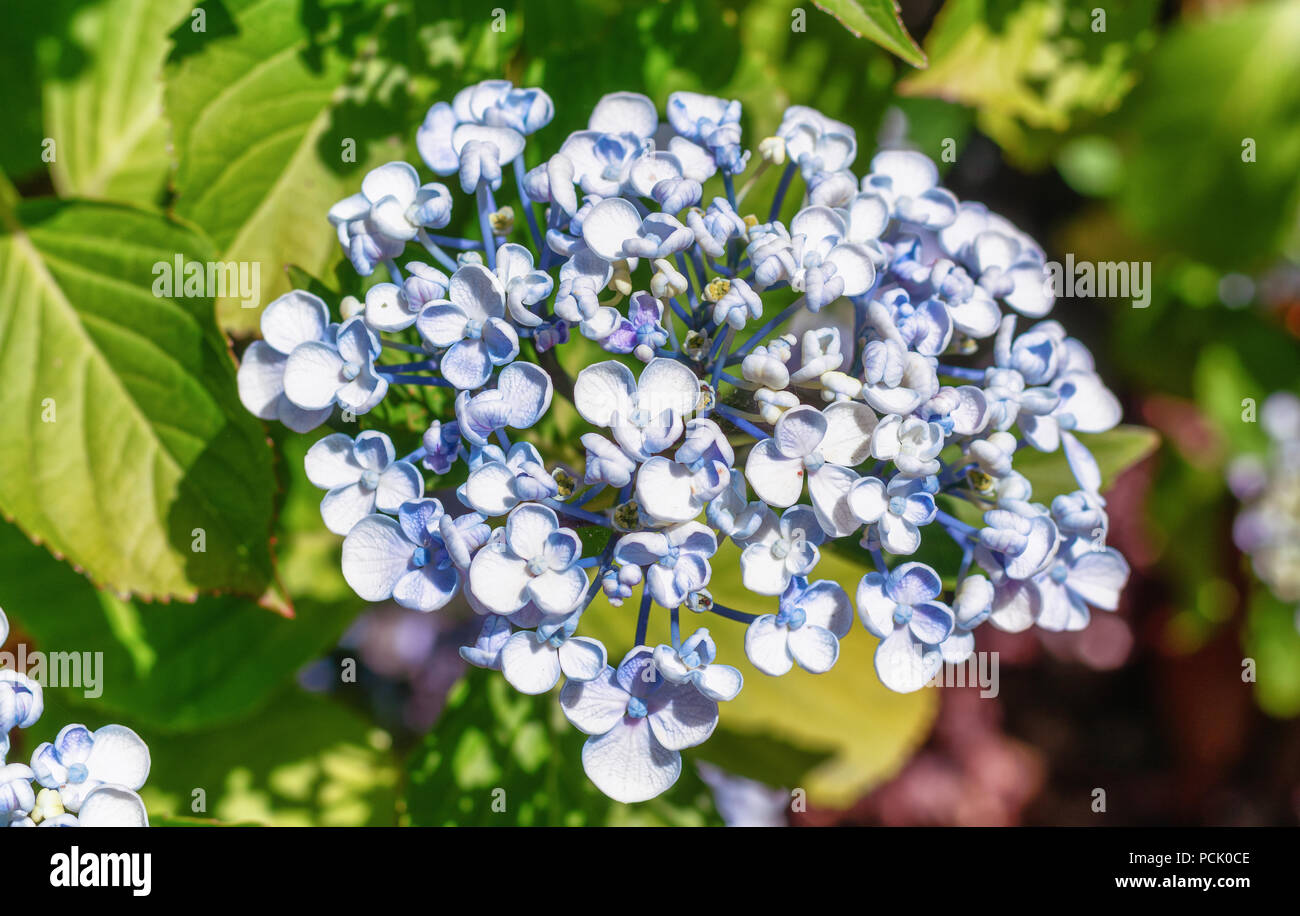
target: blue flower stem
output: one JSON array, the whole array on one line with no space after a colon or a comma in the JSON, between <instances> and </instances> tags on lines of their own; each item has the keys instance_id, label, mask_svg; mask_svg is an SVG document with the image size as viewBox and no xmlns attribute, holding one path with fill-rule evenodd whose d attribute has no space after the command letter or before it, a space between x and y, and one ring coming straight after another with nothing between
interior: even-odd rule
<instances>
[{"instance_id":1,"label":"blue flower stem","mask_svg":"<svg viewBox=\"0 0 1300 916\"><path fill-rule=\"evenodd\" d=\"M604 527L612 527L610 521L606 516L593 513L574 506L571 506L557 500L549 498L539 501L558 513Z\"/></svg>"},{"instance_id":2,"label":"blue flower stem","mask_svg":"<svg viewBox=\"0 0 1300 916\"><path fill-rule=\"evenodd\" d=\"M495 436L502 449L508 452L511 448L511 444L503 429L497 429L495 432Z\"/></svg>"},{"instance_id":3,"label":"blue flower stem","mask_svg":"<svg viewBox=\"0 0 1300 916\"><path fill-rule=\"evenodd\" d=\"M588 503L593 498L605 489L605 483L594 485L571 498L567 503L569 506L579 507Z\"/></svg>"},{"instance_id":4,"label":"blue flower stem","mask_svg":"<svg viewBox=\"0 0 1300 916\"><path fill-rule=\"evenodd\" d=\"M741 362L746 355L762 340L776 328L794 316L805 305L805 297L802 296L761 327L738 348L734 350L725 363L729 366Z\"/></svg>"},{"instance_id":5,"label":"blue flower stem","mask_svg":"<svg viewBox=\"0 0 1300 916\"><path fill-rule=\"evenodd\" d=\"M392 283L398 286L404 285L404 278L393 258L385 258L383 263L389 274Z\"/></svg>"},{"instance_id":6,"label":"blue flower stem","mask_svg":"<svg viewBox=\"0 0 1300 916\"><path fill-rule=\"evenodd\" d=\"M445 268L453 274L458 268L456 261L447 254L431 237L424 229L420 229L417 237L423 247Z\"/></svg>"},{"instance_id":7,"label":"blue flower stem","mask_svg":"<svg viewBox=\"0 0 1300 916\"><path fill-rule=\"evenodd\" d=\"M967 544L963 550L963 557L957 575L957 582L960 583L965 577L972 561L974 549L973 544Z\"/></svg>"},{"instance_id":8,"label":"blue flower stem","mask_svg":"<svg viewBox=\"0 0 1300 916\"><path fill-rule=\"evenodd\" d=\"M716 390L725 365L725 360L722 356L734 333L734 329L728 326L725 332L718 336L710 354L710 360L713 367L710 379L711 386Z\"/></svg>"},{"instance_id":9,"label":"blue flower stem","mask_svg":"<svg viewBox=\"0 0 1300 916\"><path fill-rule=\"evenodd\" d=\"M543 247L542 237L533 204L526 192L523 183L526 167L522 152L515 158L512 166L521 207L525 212L536 251L541 251Z\"/></svg>"},{"instance_id":10,"label":"blue flower stem","mask_svg":"<svg viewBox=\"0 0 1300 916\"><path fill-rule=\"evenodd\" d=\"M955 463L946 471L940 475L939 480L941 489L945 489L960 482L970 470L979 467L976 463L972 462L964 464Z\"/></svg>"},{"instance_id":11,"label":"blue flower stem","mask_svg":"<svg viewBox=\"0 0 1300 916\"><path fill-rule=\"evenodd\" d=\"M375 367L380 371L389 374L404 372L408 371L431 370L434 368L434 359L426 359L424 360L400 364L386 364Z\"/></svg>"},{"instance_id":12,"label":"blue flower stem","mask_svg":"<svg viewBox=\"0 0 1300 916\"><path fill-rule=\"evenodd\" d=\"M762 430L729 408L723 405L715 405L713 411L726 419L734 426L759 440L770 438L770 434Z\"/></svg>"},{"instance_id":13,"label":"blue flower stem","mask_svg":"<svg viewBox=\"0 0 1300 916\"><path fill-rule=\"evenodd\" d=\"M689 251L691 261L696 273L698 285L703 292L707 287L707 275L698 242Z\"/></svg>"},{"instance_id":14,"label":"blue flower stem","mask_svg":"<svg viewBox=\"0 0 1300 916\"><path fill-rule=\"evenodd\" d=\"M392 341L385 339L381 341L383 348L407 353L428 355L428 351L421 346L398 341Z\"/></svg>"},{"instance_id":15,"label":"blue flower stem","mask_svg":"<svg viewBox=\"0 0 1300 916\"><path fill-rule=\"evenodd\" d=\"M696 290L690 276L690 271L685 258L680 252L676 257L676 259L679 271L686 280L687 284L687 294L688 300L691 305L692 310L698 309L698 299ZM699 294L703 293L703 285L700 286Z\"/></svg>"},{"instance_id":16,"label":"blue flower stem","mask_svg":"<svg viewBox=\"0 0 1300 916\"><path fill-rule=\"evenodd\" d=\"M580 568L587 569L598 565L602 562L600 557L593 556L591 557L580 559L575 565Z\"/></svg>"},{"instance_id":17,"label":"blue flower stem","mask_svg":"<svg viewBox=\"0 0 1300 916\"><path fill-rule=\"evenodd\" d=\"M483 250L483 245L481 241L468 239L457 237L429 234L429 238L438 245L460 251L471 250Z\"/></svg>"},{"instance_id":18,"label":"blue flower stem","mask_svg":"<svg viewBox=\"0 0 1300 916\"><path fill-rule=\"evenodd\" d=\"M870 550L871 555L878 572L884 575L888 575L889 571L879 548Z\"/></svg>"},{"instance_id":19,"label":"blue flower stem","mask_svg":"<svg viewBox=\"0 0 1300 916\"><path fill-rule=\"evenodd\" d=\"M774 196L767 222L773 222L778 218L786 195L795 173L796 165L794 161L788 161L781 177L780 182Z\"/></svg>"},{"instance_id":20,"label":"blue flower stem","mask_svg":"<svg viewBox=\"0 0 1300 916\"><path fill-rule=\"evenodd\" d=\"M377 366L376 371L385 376L391 384L405 384L453 388L452 384L443 378L431 376L420 376L386 372L384 366Z\"/></svg>"},{"instance_id":21,"label":"blue flower stem","mask_svg":"<svg viewBox=\"0 0 1300 916\"><path fill-rule=\"evenodd\" d=\"M727 199L733 210L737 208L736 194L734 186L734 180L732 175L729 171L723 170L723 179L724 187Z\"/></svg>"},{"instance_id":22,"label":"blue flower stem","mask_svg":"<svg viewBox=\"0 0 1300 916\"><path fill-rule=\"evenodd\" d=\"M681 643L680 634L680 630L679 607L673 607L670 612L670 621L671 641L674 648L679 648Z\"/></svg>"},{"instance_id":23,"label":"blue flower stem","mask_svg":"<svg viewBox=\"0 0 1300 916\"><path fill-rule=\"evenodd\" d=\"M490 186L485 179L480 179L476 192L479 215L480 228L485 248L484 252L486 264L489 270L495 270L495 260L497 244L491 225L491 216L496 210Z\"/></svg>"},{"instance_id":24,"label":"blue flower stem","mask_svg":"<svg viewBox=\"0 0 1300 916\"><path fill-rule=\"evenodd\" d=\"M401 459L403 461L410 463L423 458L427 454L427 450L423 445Z\"/></svg>"},{"instance_id":25,"label":"blue flower stem","mask_svg":"<svg viewBox=\"0 0 1300 916\"><path fill-rule=\"evenodd\" d=\"M668 300L673 310L683 322L688 329L693 328L693 323L692 319L685 309L680 304L675 297Z\"/></svg>"},{"instance_id":26,"label":"blue flower stem","mask_svg":"<svg viewBox=\"0 0 1300 916\"><path fill-rule=\"evenodd\" d=\"M642 599L639 611L634 646L644 645L646 637L651 606L651 595L648 584L642 584Z\"/></svg>"},{"instance_id":27,"label":"blue flower stem","mask_svg":"<svg viewBox=\"0 0 1300 916\"><path fill-rule=\"evenodd\" d=\"M957 367L940 364L935 368L939 374L967 381L979 382L983 382L986 374L985 370L962 367Z\"/></svg>"},{"instance_id":28,"label":"blue flower stem","mask_svg":"<svg viewBox=\"0 0 1300 916\"><path fill-rule=\"evenodd\" d=\"M753 622L758 619L758 615L754 615L735 610L714 602L708 609L710 612L722 617L735 621L748 624Z\"/></svg>"}]
</instances>

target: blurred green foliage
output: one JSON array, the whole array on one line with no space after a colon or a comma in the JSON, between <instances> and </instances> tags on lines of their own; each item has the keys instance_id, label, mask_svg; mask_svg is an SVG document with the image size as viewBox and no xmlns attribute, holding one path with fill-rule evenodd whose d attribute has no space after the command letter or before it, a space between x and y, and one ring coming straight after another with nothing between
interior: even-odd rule
<instances>
[{"instance_id":1,"label":"blurred green foliage","mask_svg":"<svg viewBox=\"0 0 1300 916\"><path fill-rule=\"evenodd\" d=\"M0 596L18 634L40 648L105 652L106 684L99 700L52 688L45 724L121 720L142 731L155 753L149 808L163 822L366 823L409 823L716 823L692 771L663 803L632 810L602 800L574 768L581 737L554 722L554 698L526 699L477 674L455 689L445 721L402 766L387 736L330 699L308 694L292 683L297 668L327 652L362 606L339 577L338 539L324 530L300 463L307 441L276 431L273 446L239 407L222 331L241 344L255 333L258 314L235 300L149 296L150 265L176 251L261 264L263 304L290 287L311 285L332 300L365 287L345 265L324 212L377 163L416 158L413 132L431 103L478 79L503 76L550 92L558 114L529 150L554 148L605 92L699 90L742 100L750 144L774 131L787 104L812 104L856 127L863 166L881 129L942 160L983 134L1016 169L1054 171L1079 197L1051 217L1046 247L1084 259L1151 259L1157 286L1149 309L1089 302L1083 323L1107 374L1127 389L1131 422L1151 422L1164 434L1143 524L1179 645L1190 649L1249 607L1245 650L1260 660L1260 702L1277 715L1300 712L1300 642L1284 608L1252 584L1226 533L1233 509L1222 478L1229 455L1261 444L1240 403L1296 384L1296 300L1264 295L1266 275L1296 262L1300 241L1300 3L1290 0L1233 6L1208 19L1143 0L1109 8L1099 30L1094 4L1062 0L946 0L932 23L885 0L826 0L801 19L777 0L528 0L499 3L504 19L470 0L212 0L195 7L170 0L53 0L0 10L0 71L7 87L6 134L0 142L0 405L11 419L0 464ZM886 695L870 673L871 640L857 632L833 674L770 680L748 669L748 687L698 756L777 785L810 787L815 803L844 804L898 768L929 731L935 695ZM386 403L382 420L408 445L443 405L434 391ZM1109 472L1138 460L1153 445L1147 433L1123 432L1100 449ZM1225 306L1218 285L1229 268L1257 281L1245 309ZM629 636L629 613L600 603L591 617L617 647ZM560 402L539 433L563 447L582 429ZM507 815L490 811L487 773L508 793ZM826 574L855 582L854 560L828 556ZM44 397L55 396L60 422L43 426L38 413ZM726 555L715 564L720 595L735 583ZM190 551L191 530L207 530L207 552ZM766 174L751 192L760 199L778 179ZM1062 473L1046 460L1035 476Z\"/></svg>"}]
</instances>

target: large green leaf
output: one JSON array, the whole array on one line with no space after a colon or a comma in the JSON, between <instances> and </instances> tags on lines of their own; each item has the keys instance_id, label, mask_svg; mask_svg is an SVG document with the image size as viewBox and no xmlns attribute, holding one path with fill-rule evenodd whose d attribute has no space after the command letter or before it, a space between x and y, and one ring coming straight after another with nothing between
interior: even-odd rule
<instances>
[{"instance_id":1,"label":"large green leaf","mask_svg":"<svg viewBox=\"0 0 1300 916\"><path fill-rule=\"evenodd\" d=\"M61 196L93 197L143 204L156 204L165 188L170 164L167 145L167 126L162 107L162 67L169 43L167 35L173 25L192 8L189 0L104 0L79 7L68 25L68 40L54 45L58 56L43 62L50 75L43 87L44 117L48 136L56 142L56 155L50 166L55 185Z\"/></svg>"},{"instance_id":2,"label":"large green leaf","mask_svg":"<svg viewBox=\"0 0 1300 916\"><path fill-rule=\"evenodd\" d=\"M1300 3L1291 0L1240 6L1223 15L1186 25L1171 33L1154 51L1148 73L1126 110L1131 158L1118 199L1120 210L1141 233L1221 268L1253 265L1273 256L1286 233L1294 230L1300 186Z\"/></svg>"},{"instance_id":3,"label":"large green leaf","mask_svg":"<svg viewBox=\"0 0 1300 916\"><path fill-rule=\"evenodd\" d=\"M438 724L412 756L408 764L404 821L415 826L613 826L617 825L694 826L721 824L707 789L689 764L672 790L649 802L633 806L613 802L592 785L581 770L581 750L585 737L565 721L554 695L530 696L518 693L496 672L472 669L453 689Z\"/></svg>"},{"instance_id":4,"label":"large green leaf","mask_svg":"<svg viewBox=\"0 0 1300 916\"><path fill-rule=\"evenodd\" d=\"M1114 110L1137 81L1135 62L1158 4L1149 0L1104 8L1087 0L947 0L925 43L931 67L909 75L898 86L904 94L941 98L976 108L978 127L1002 145L1009 156L1023 165L1040 166L1069 129Z\"/></svg>"},{"instance_id":5,"label":"large green leaf","mask_svg":"<svg viewBox=\"0 0 1300 916\"><path fill-rule=\"evenodd\" d=\"M1089 448L1097 462L1102 474L1102 491L1108 488L1118 474L1149 456L1159 446L1159 435L1150 428L1128 425L1121 425L1105 433L1078 435L1079 440ZM1025 447L1015 452L1014 467L1031 481L1036 499L1049 500L1056 495L1076 491L1078 486L1061 449L1051 453L1038 452L1030 447Z\"/></svg>"},{"instance_id":6,"label":"large green leaf","mask_svg":"<svg viewBox=\"0 0 1300 916\"><path fill-rule=\"evenodd\" d=\"M262 306L289 288L283 267L292 262L319 276L337 252L338 242L325 217L330 206L356 189L359 179L343 159L342 137L326 142L326 133L348 71L348 54L337 45L344 38L338 18L315 22L319 8L304 0L234 0L200 5L208 16L208 31L194 34L183 24L174 35L176 47L166 68L165 106L173 125L173 140L177 159L175 212L203 228L227 260L260 263ZM256 326L260 311L242 306L234 296L218 301L218 315L224 327L249 331Z\"/></svg>"},{"instance_id":7,"label":"large green leaf","mask_svg":"<svg viewBox=\"0 0 1300 916\"><path fill-rule=\"evenodd\" d=\"M211 819L226 823L277 826L394 826L396 818L398 772L391 751L391 738L337 702L293 687L282 691L258 714L216 729L172 735L161 734L130 718L113 716L81 706L69 707L56 696L47 701L45 714L33 728L16 734L31 749L38 741L51 740L62 725L78 721L93 729L114 720L135 729L149 746L152 763L149 778L141 793L153 821L166 824L174 818Z\"/></svg>"},{"instance_id":8,"label":"large green leaf","mask_svg":"<svg viewBox=\"0 0 1300 916\"><path fill-rule=\"evenodd\" d=\"M872 666L876 640L858 626L842 641L837 665L825 675L812 675L797 667L779 679L761 673L750 665L744 653L744 625L707 614L697 618L685 611L681 629L685 637L698 626L708 627L718 646L718 661L741 668L746 683L737 699L720 705L720 722L713 738L687 754L714 762L738 774L788 788L803 788L811 805L845 808L876 784L895 773L927 735L939 700L934 689L901 696L882 687ZM600 595L584 615L580 632L602 639L616 664L634 639L639 600L632 600L615 609ZM757 596L742 587L739 571L739 551L729 541L712 560L713 575L709 588L717 602L749 614L775 613L777 599ZM826 551L811 578L837 580L852 597L866 568L861 560ZM656 608L647 634L650 645L669 642L668 612Z\"/></svg>"},{"instance_id":9,"label":"large green leaf","mask_svg":"<svg viewBox=\"0 0 1300 916\"><path fill-rule=\"evenodd\" d=\"M211 254L193 233L156 215L119 206L41 201L16 205L11 189L0 183L0 411L8 420L6 447L0 451L0 509L32 536L115 592L191 598L201 591L221 590L260 595L273 575L269 543L274 485L270 452L258 422L238 403L232 358L213 321L211 299L154 295L155 265L209 260Z\"/></svg>"},{"instance_id":10,"label":"large green leaf","mask_svg":"<svg viewBox=\"0 0 1300 916\"><path fill-rule=\"evenodd\" d=\"M228 597L203 597L193 604L169 606L124 601L94 589L86 579L30 542L14 527L0 524L0 602L15 625L32 638L28 651L98 653L98 685L66 685L56 691L71 705L107 709L126 716L153 731L210 728L252 713L309 661L327 651L360 607L358 600L325 602L296 594L296 617L290 620L268 612L251 600Z\"/></svg>"},{"instance_id":11,"label":"large green leaf","mask_svg":"<svg viewBox=\"0 0 1300 916\"><path fill-rule=\"evenodd\" d=\"M927 64L926 57L904 26L896 0L814 0L814 5L830 14L856 36L865 37L893 53L915 67L924 68Z\"/></svg>"}]
</instances>

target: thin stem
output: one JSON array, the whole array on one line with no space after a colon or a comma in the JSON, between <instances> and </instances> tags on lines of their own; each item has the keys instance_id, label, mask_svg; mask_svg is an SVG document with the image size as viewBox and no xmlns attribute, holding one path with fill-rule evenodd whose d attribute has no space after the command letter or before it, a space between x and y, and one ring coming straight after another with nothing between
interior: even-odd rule
<instances>
[{"instance_id":1,"label":"thin stem","mask_svg":"<svg viewBox=\"0 0 1300 916\"><path fill-rule=\"evenodd\" d=\"M399 287L404 284L404 279L402 274L395 261L391 258L386 258L383 262L390 276L391 282Z\"/></svg>"},{"instance_id":2,"label":"thin stem","mask_svg":"<svg viewBox=\"0 0 1300 916\"><path fill-rule=\"evenodd\" d=\"M445 268L453 274L458 268L457 262L444 251L438 245L422 227L418 233L417 237L423 247Z\"/></svg>"},{"instance_id":3,"label":"thin stem","mask_svg":"<svg viewBox=\"0 0 1300 916\"><path fill-rule=\"evenodd\" d=\"M940 364L935 368L939 374L948 376L959 379L970 381L983 382L986 374L985 370L962 367L957 367Z\"/></svg>"},{"instance_id":4,"label":"thin stem","mask_svg":"<svg viewBox=\"0 0 1300 916\"><path fill-rule=\"evenodd\" d=\"M609 520L606 516L596 514L549 498L539 501L559 513L597 525L604 527L612 527Z\"/></svg>"},{"instance_id":5,"label":"thin stem","mask_svg":"<svg viewBox=\"0 0 1300 916\"><path fill-rule=\"evenodd\" d=\"M806 298L802 296L761 327L738 348L732 352L725 364L729 365L739 363L753 348L772 331L791 318L804 306Z\"/></svg>"},{"instance_id":6,"label":"thin stem","mask_svg":"<svg viewBox=\"0 0 1300 916\"><path fill-rule=\"evenodd\" d=\"M734 426L759 440L770 438L770 434L762 430L741 416L733 410L723 405L715 405L712 411L724 417Z\"/></svg>"},{"instance_id":7,"label":"thin stem","mask_svg":"<svg viewBox=\"0 0 1300 916\"><path fill-rule=\"evenodd\" d=\"M730 620L748 624L753 622L758 619L758 615L754 615L735 610L715 602L707 609L712 613Z\"/></svg>"},{"instance_id":8,"label":"thin stem","mask_svg":"<svg viewBox=\"0 0 1300 916\"><path fill-rule=\"evenodd\" d=\"M521 206L524 210L533 240L535 249L539 251L543 249L543 241L533 204L526 192L523 183L526 167L522 152L514 159L513 166L517 190Z\"/></svg>"},{"instance_id":9,"label":"thin stem","mask_svg":"<svg viewBox=\"0 0 1300 916\"><path fill-rule=\"evenodd\" d=\"M635 641L634 645L640 646L645 644L651 605L651 594L648 585L642 585L642 599L638 616Z\"/></svg>"},{"instance_id":10,"label":"thin stem","mask_svg":"<svg viewBox=\"0 0 1300 916\"><path fill-rule=\"evenodd\" d=\"M478 206L480 228L485 249L484 253L486 264L489 270L495 270L495 262L497 243L491 224L491 216L496 210L490 186L485 179L480 179L476 193Z\"/></svg>"},{"instance_id":11,"label":"thin stem","mask_svg":"<svg viewBox=\"0 0 1300 916\"><path fill-rule=\"evenodd\" d=\"M796 163L792 160L787 163L782 175L772 203L767 222L773 222L778 218L787 192L794 176L796 168Z\"/></svg>"},{"instance_id":12,"label":"thin stem","mask_svg":"<svg viewBox=\"0 0 1300 916\"><path fill-rule=\"evenodd\" d=\"M452 388L452 384L443 378L431 376L420 376L386 372L384 366L377 366L376 371L385 376L390 384L408 384Z\"/></svg>"}]
</instances>

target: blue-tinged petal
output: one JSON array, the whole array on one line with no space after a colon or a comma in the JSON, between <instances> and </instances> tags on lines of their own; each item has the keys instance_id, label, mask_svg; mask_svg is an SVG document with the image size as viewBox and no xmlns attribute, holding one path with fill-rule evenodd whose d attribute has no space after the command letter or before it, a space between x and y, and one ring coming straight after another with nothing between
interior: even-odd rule
<instances>
[{"instance_id":1,"label":"blue-tinged petal","mask_svg":"<svg viewBox=\"0 0 1300 916\"><path fill-rule=\"evenodd\" d=\"M774 676L779 676L788 672L794 665L793 659L787 649L787 628L776 623L775 615L761 615L747 628L745 638L745 651L750 662L763 673Z\"/></svg>"},{"instance_id":2,"label":"blue-tinged petal","mask_svg":"<svg viewBox=\"0 0 1300 916\"><path fill-rule=\"evenodd\" d=\"M800 666L811 673L820 674L829 671L837 661L839 653L839 641L834 634L819 626L807 624L789 632L787 642L789 653Z\"/></svg>"},{"instance_id":3,"label":"blue-tinged petal","mask_svg":"<svg viewBox=\"0 0 1300 916\"><path fill-rule=\"evenodd\" d=\"M582 757L584 771L597 787L613 800L630 804L649 800L664 792L675 783L681 773L681 754L664 748L654 736L646 720L629 719L620 722L604 735L590 738L584 745Z\"/></svg>"},{"instance_id":4,"label":"blue-tinged petal","mask_svg":"<svg viewBox=\"0 0 1300 916\"><path fill-rule=\"evenodd\" d=\"M878 645L874 658L875 669L880 680L889 689L901 693L908 693L922 688L937 674L943 663L943 656L937 647L926 646L915 639L909 629L905 627L896 630Z\"/></svg>"},{"instance_id":5,"label":"blue-tinged petal","mask_svg":"<svg viewBox=\"0 0 1300 916\"><path fill-rule=\"evenodd\" d=\"M521 631L512 635L503 648L501 654L502 671L507 681L522 693L533 695L545 693L550 690L558 683L561 671L557 650L545 642L538 642L533 633Z\"/></svg>"},{"instance_id":6,"label":"blue-tinged petal","mask_svg":"<svg viewBox=\"0 0 1300 916\"><path fill-rule=\"evenodd\" d=\"M607 669L607 654L603 645L597 640L585 637L572 637L559 647L559 663L566 678L573 681L582 682L594 680Z\"/></svg>"},{"instance_id":7,"label":"blue-tinged petal","mask_svg":"<svg viewBox=\"0 0 1300 916\"><path fill-rule=\"evenodd\" d=\"M692 684L666 684L651 696L647 704L649 724L654 735L662 745L670 750L681 750L701 744L711 735L718 722L718 708L715 701L703 695Z\"/></svg>"},{"instance_id":8,"label":"blue-tinged petal","mask_svg":"<svg viewBox=\"0 0 1300 916\"><path fill-rule=\"evenodd\" d=\"M379 601L388 599L399 578L410 568L410 559L416 547L405 535L397 521L385 516L371 515L356 523L344 539L342 550L342 571L345 579L357 595L367 601Z\"/></svg>"},{"instance_id":9,"label":"blue-tinged petal","mask_svg":"<svg viewBox=\"0 0 1300 916\"><path fill-rule=\"evenodd\" d=\"M608 667L594 679L585 682L571 681L566 683L560 694L560 705L569 722L588 735L600 735L606 733L623 719L631 695L618 682L614 668Z\"/></svg>"}]
</instances>

